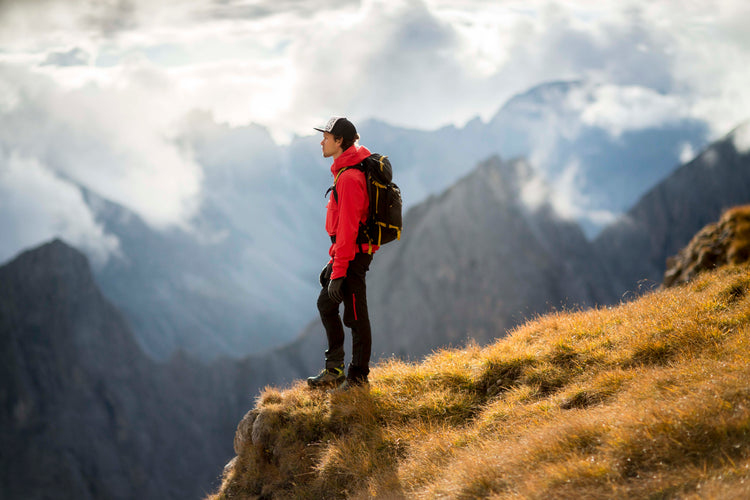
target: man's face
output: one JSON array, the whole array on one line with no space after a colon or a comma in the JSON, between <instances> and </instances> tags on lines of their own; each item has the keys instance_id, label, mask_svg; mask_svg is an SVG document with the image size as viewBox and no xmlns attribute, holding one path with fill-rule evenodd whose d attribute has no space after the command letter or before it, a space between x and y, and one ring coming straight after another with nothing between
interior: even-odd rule
<instances>
[{"instance_id":1,"label":"man's face","mask_svg":"<svg viewBox=\"0 0 750 500\"><path fill-rule=\"evenodd\" d=\"M343 152L341 148L342 138L340 138L337 142L332 134L327 132L323 132L323 139L321 142L323 156L326 158L332 157L336 158Z\"/></svg>"}]
</instances>

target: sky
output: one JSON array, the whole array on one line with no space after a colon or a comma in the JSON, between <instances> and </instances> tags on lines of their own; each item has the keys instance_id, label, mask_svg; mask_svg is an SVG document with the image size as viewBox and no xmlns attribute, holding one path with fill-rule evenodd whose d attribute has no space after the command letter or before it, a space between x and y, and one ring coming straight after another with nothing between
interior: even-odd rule
<instances>
[{"instance_id":1,"label":"sky","mask_svg":"<svg viewBox=\"0 0 750 500\"><path fill-rule=\"evenodd\" d=\"M204 172L192 156L175 142L185 116L196 109L210 114L216 122L238 127L254 123L267 127L276 141L286 143L295 135L309 135L331 115L346 115L356 122L371 117L396 125L428 130L450 124L461 126L476 116L486 121L512 96L547 81L580 79L605 85L612 92L585 112L584 120L617 128L657 123L665 113L704 120L717 138L750 117L750 3L745 0L694 1L660 0L607 1L395 0L0 0L0 227L11 225L21 215L41 223L20 229L19 242L39 238L35 233L55 230L75 234L79 243L105 255L117 244L103 236L66 179L77 180L136 211L155 227L186 225L199 206ZM59 217L61 205L77 217ZM29 199L47 200L30 208Z\"/></svg>"}]
</instances>

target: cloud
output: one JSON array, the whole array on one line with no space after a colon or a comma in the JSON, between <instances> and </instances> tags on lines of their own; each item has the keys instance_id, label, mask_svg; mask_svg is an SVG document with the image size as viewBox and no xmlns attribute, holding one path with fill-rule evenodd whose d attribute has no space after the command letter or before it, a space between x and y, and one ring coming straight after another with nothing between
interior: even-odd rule
<instances>
[{"instance_id":1,"label":"cloud","mask_svg":"<svg viewBox=\"0 0 750 500\"><path fill-rule=\"evenodd\" d=\"M744 26L750 10L741 0L683 4L674 0L613 2L497 2L486 0L369 0L363 1L227 0L204 2L181 0L114 0L100 1L6 0L0 8L0 40L7 54L43 51L44 55L61 52L60 47L81 47L102 64L123 66L130 57L141 55L164 69L187 113L191 107L210 109L217 120L239 125L255 122L268 126L277 138L310 133L310 125L333 113L344 113L358 119L377 118L399 125L421 128L464 123L478 114L487 119L511 96L544 81L582 79L613 85L641 87L682 99L692 117L711 121L718 137L738 123L748 106L750 36Z\"/></svg>"},{"instance_id":2,"label":"cloud","mask_svg":"<svg viewBox=\"0 0 750 500\"><path fill-rule=\"evenodd\" d=\"M552 193L546 181L542 175L536 174L523 180L520 191L520 198L529 210L533 211L537 210L542 206L549 202L550 197Z\"/></svg>"},{"instance_id":3,"label":"cloud","mask_svg":"<svg viewBox=\"0 0 750 500\"><path fill-rule=\"evenodd\" d=\"M88 64L91 56L85 51L78 47L76 47L66 52L53 52L47 55L46 59L40 64L44 65L69 67L70 66L83 66Z\"/></svg>"},{"instance_id":4,"label":"cloud","mask_svg":"<svg viewBox=\"0 0 750 500\"><path fill-rule=\"evenodd\" d=\"M100 0L93 2L88 2L86 13L83 18L86 25L97 30L106 37L110 37L120 32L136 28L138 24L136 17L136 2L132 0Z\"/></svg>"},{"instance_id":5,"label":"cloud","mask_svg":"<svg viewBox=\"0 0 750 500\"><path fill-rule=\"evenodd\" d=\"M459 43L453 28L435 17L422 2L391 2L386 9L381 2L366 2L359 16L334 29L309 34L314 42L295 43L291 48L292 63L297 77L293 92L295 99L290 107L305 123L306 130L324 116L343 114L358 119L377 118L396 124L414 124L415 117L426 127L443 124L456 107L463 107L463 100L447 98L455 92L460 93L468 84L456 55Z\"/></svg>"},{"instance_id":6,"label":"cloud","mask_svg":"<svg viewBox=\"0 0 750 500\"><path fill-rule=\"evenodd\" d=\"M603 85L597 87L594 91L593 101L585 105L580 118L585 125L605 128L612 136L620 136L623 132L658 127L665 124L678 122L690 115L689 107L682 99L676 96L661 94L649 88L638 86L625 86Z\"/></svg>"},{"instance_id":7,"label":"cloud","mask_svg":"<svg viewBox=\"0 0 750 500\"><path fill-rule=\"evenodd\" d=\"M12 257L19 249L28 248L57 237L61 237L87 253L95 266L99 266L119 250L119 242L116 237L105 233L103 229L95 220L84 200L80 189L59 177L36 159L21 156L16 152L8 154L0 150L0 226L4 232L0 242L0 262Z\"/></svg>"},{"instance_id":8,"label":"cloud","mask_svg":"<svg viewBox=\"0 0 750 500\"><path fill-rule=\"evenodd\" d=\"M169 84L165 85L161 72L147 65L138 64L116 71L112 76L118 85L94 86L72 90L61 89L50 79L17 67L0 64L0 80L6 83L0 90L0 118L5 126L0 131L0 148L16 152L23 158L35 159L48 168L98 193L135 211L154 227L161 228L173 225L187 226L200 204L202 169L190 158L190 152L181 150L174 139L175 122L181 115L181 108L172 105Z\"/></svg>"},{"instance_id":9,"label":"cloud","mask_svg":"<svg viewBox=\"0 0 750 500\"><path fill-rule=\"evenodd\" d=\"M692 144L688 142L684 142L680 147L679 155L680 163L685 164L695 158L696 154L695 150Z\"/></svg>"},{"instance_id":10,"label":"cloud","mask_svg":"<svg viewBox=\"0 0 750 500\"><path fill-rule=\"evenodd\" d=\"M569 220L576 220L583 225L584 229L593 227L601 228L615 221L618 214L610 210L593 208L591 201L584 193L584 185L585 179L581 168L580 161L576 158L572 158L563 169L559 177L555 180L550 202L558 214Z\"/></svg>"},{"instance_id":11,"label":"cloud","mask_svg":"<svg viewBox=\"0 0 750 500\"><path fill-rule=\"evenodd\" d=\"M16 44L15 38L24 34L27 42L36 38L64 39L66 35L96 35L105 38L110 38L121 32L136 29L140 24L139 12L147 9L138 8L148 6L149 2L137 0L4 0L0 4L0 22L3 26L4 33L0 34L0 40ZM171 7L180 7L176 2L171 2ZM144 20L151 16L145 15Z\"/></svg>"},{"instance_id":12,"label":"cloud","mask_svg":"<svg viewBox=\"0 0 750 500\"><path fill-rule=\"evenodd\" d=\"M264 0L258 1L236 0L218 0L199 10L194 16L200 20L206 16L218 19L232 20L243 19L249 19L254 20L267 18L277 15L305 17L311 17L322 11L339 10L358 7L361 0L322 0L301 2L297 0Z\"/></svg>"}]
</instances>

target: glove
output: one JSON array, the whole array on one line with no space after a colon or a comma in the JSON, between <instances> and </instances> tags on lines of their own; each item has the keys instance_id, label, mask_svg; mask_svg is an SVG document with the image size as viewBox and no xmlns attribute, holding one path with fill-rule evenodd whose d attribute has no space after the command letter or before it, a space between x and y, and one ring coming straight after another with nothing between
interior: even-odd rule
<instances>
[{"instance_id":1,"label":"glove","mask_svg":"<svg viewBox=\"0 0 750 500\"><path fill-rule=\"evenodd\" d=\"M342 286L344 281L344 277L331 280L328 285L328 293L330 298L337 303L340 303L343 299Z\"/></svg>"},{"instance_id":2,"label":"glove","mask_svg":"<svg viewBox=\"0 0 750 500\"><path fill-rule=\"evenodd\" d=\"M322 270L320 274L319 279L321 287L325 288L327 285L329 280L332 273L332 264L330 261Z\"/></svg>"}]
</instances>

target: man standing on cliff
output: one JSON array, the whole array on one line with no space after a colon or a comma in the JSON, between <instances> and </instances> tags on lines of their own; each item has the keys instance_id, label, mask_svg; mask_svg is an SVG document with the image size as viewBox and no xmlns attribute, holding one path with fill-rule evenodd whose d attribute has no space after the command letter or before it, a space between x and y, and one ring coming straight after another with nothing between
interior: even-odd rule
<instances>
[{"instance_id":1,"label":"man standing on cliff","mask_svg":"<svg viewBox=\"0 0 750 500\"><path fill-rule=\"evenodd\" d=\"M310 387L339 387L340 391L368 383L369 363L371 352L371 331L367 306L365 276L377 247L357 242L360 224L366 222L369 211L369 196L364 173L355 167L371 154L366 147L357 145L359 136L354 125L345 117L333 117L323 126L314 129L323 133L321 144L323 157L333 159L331 170L334 181L327 207L325 228L332 241L329 251L330 260L319 276L322 289L318 298L317 305L328 340L328 348L325 352L325 367L317 376L306 379ZM346 374L344 363L344 324L352 330L352 359ZM344 305L343 326L339 311L339 306L342 301Z\"/></svg>"}]
</instances>

